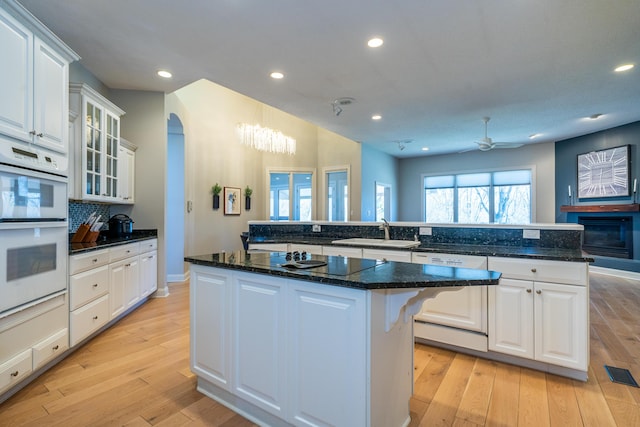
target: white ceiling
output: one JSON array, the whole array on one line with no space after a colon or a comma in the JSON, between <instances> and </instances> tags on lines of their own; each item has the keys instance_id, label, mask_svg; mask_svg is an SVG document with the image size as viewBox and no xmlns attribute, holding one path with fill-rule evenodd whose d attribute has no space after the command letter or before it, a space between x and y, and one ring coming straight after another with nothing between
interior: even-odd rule
<instances>
[{"instance_id":1,"label":"white ceiling","mask_svg":"<svg viewBox=\"0 0 640 427\"><path fill-rule=\"evenodd\" d=\"M521 143L556 141L640 120L640 0L253 0L19 0L82 57L81 63L110 88L171 92L203 77L349 138L366 143L398 157L453 153L478 147L473 143L484 136L482 116L490 116L489 135L495 141ZM347 96L357 100L338 116L333 113L332 100ZM374 35L384 38L384 45L374 50L365 44ZM613 73L615 66L631 62L637 66L627 73ZM174 77L167 82L154 74L160 68L171 70ZM268 75L275 70L283 71L285 78L275 82ZM598 121L583 120L593 114L604 114ZM413 140L401 151L396 141ZM528 137L535 132L544 134L533 142ZM379 122L370 120L375 113L383 115ZM420 150L424 145L431 149L425 153Z\"/></svg>"}]
</instances>

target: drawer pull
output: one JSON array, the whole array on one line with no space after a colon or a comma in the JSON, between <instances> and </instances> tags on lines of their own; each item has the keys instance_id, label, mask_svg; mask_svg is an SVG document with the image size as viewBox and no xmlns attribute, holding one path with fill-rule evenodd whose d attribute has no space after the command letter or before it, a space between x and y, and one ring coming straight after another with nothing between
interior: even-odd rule
<instances>
[{"instance_id":1,"label":"drawer pull","mask_svg":"<svg viewBox=\"0 0 640 427\"><path fill-rule=\"evenodd\" d=\"M532 268L531 271L532 273L536 273L537 271L537 269L536 268Z\"/></svg>"},{"instance_id":2,"label":"drawer pull","mask_svg":"<svg viewBox=\"0 0 640 427\"><path fill-rule=\"evenodd\" d=\"M94 320L98 320L98 316L94 316L93 319Z\"/></svg>"},{"instance_id":3,"label":"drawer pull","mask_svg":"<svg viewBox=\"0 0 640 427\"><path fill-rule=\"evenodd\" d=\"M92 261L93 263L97 263L98 261L97 257L96 259L95 257Z\"/></svg>"},{"instance_id":4,"label":"drawer pull","mask_svg":"<svg viewBox=\"0 0 640 427\"><path fill-rule=\"evenodd\" d=\"M92 285L94 287L92 288L97 288L99 285L96 283Z\"/></svg>"},{"instance_id":5,"label":"drawer pull","mask_svg":"<svg viewBox=\"0 0 640 427\"><path fill-rule=\"evenodd\" d=\"M539 296L542 292L541 290L537 290L536 292Z\"/></svg>"},{"instance_id":6,"label":"drawer pull","mask_svg":"<svg viewBox=\"0 0 640 427\"><path fill-rule=\"evenodd\" d=\"M53 347L52 348L53 351L57 351L59 349L59 345L56 345Z\"/></svg>"},{"instance_id":7,"label":"drawer pull","mask_svg":"<svg viewBox=\"0 0 640 427\"><path fill-rule=\"evenodd\" d=\"M10 374L12 378L13 377L17 377L19 375L19 371L15 371Z\"/></svg>"},{"instance_id":8,"label":"drawer pull","mask_svg":"<svg viewBox=\"0 0 640 427\"><path fill-rule=\"evenodd\" d=\"M526 291L527 293L531 293L532 291L532 289L527 289Z\"/></svg>"},{"instance_id":9,"label":"drawer pull","mask_svg":"<svg viewBox=\"0 0 640 427\"><path fill-rule=\"evenodd\" d=\"M132 265L129 263L124 265L126 266L124 267L129 267Z\"/></svg>"}]
</instances>

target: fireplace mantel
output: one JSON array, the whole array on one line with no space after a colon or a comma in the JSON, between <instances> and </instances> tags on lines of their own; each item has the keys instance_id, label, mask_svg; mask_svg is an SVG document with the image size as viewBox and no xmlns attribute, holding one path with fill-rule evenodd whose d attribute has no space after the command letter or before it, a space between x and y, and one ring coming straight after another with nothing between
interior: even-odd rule
<instances>
[{"instance_id":1,"label":"fireplace mantel","mask_svg":"<svg viewBox=\"0 0 640 427\"><path fill-rule=\"evenodd\" d=\"M633 203L631 204L617 204L595 205L564 205L560 206L560 211L563 212L640 212L640 204Z\"/></svg>"}]
</instances>

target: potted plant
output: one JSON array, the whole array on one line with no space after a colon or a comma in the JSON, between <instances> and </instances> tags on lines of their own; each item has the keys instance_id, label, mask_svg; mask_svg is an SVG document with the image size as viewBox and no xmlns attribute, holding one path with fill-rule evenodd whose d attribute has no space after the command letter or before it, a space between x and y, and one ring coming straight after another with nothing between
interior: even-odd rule
<instances>
[{"instance_id":1,"label":"potted plant","mask_svg":"<svg viewBox=\"0 0 640 427\"><path fill-rule=\"evenodd\" d=\"M222 188L217 182L213 187L212 185L211 191L213 195L213 209L218 209L219 207L219 203L220 197L219 195L222 190Z\"/></svg>"},{"instance_id":2,"label":"potted plant","mask_svg":"<svg viewBox=\"0 0 640 427\"><path fill-rule=\"evenodd\" d=\"M250 211L251 197L253 190L247 185L245 189L244 188L245 202L245 209Z\"/></svg>"}]
</instances>

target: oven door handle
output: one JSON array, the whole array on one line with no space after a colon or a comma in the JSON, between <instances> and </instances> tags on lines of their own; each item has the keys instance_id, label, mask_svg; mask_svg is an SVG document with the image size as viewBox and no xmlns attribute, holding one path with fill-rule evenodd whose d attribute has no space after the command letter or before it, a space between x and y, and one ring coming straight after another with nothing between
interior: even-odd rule
<instances>
[{"instance_id":1,"label":"oven door handle","mask_svg":"<svg viewBox=\"0 0 640 427\"><path fill-rule=\"evenodd\" d=\"M40 221L8 222L0 222L0 230L17 230L24 229L47 228L68 228L68 223L67 219L62 221Z\"/></svg>"}]
</instances>

